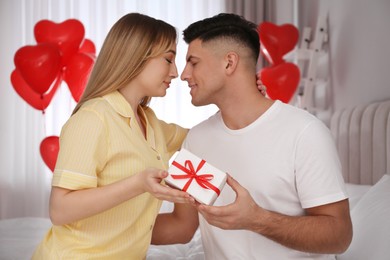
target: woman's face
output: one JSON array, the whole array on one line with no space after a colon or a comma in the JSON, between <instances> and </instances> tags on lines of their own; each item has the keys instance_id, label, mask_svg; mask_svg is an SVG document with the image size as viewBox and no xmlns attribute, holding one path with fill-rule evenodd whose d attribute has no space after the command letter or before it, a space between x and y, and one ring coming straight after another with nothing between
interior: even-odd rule
<instances>
[{"instance_id":1,"label":"woman's face","mask_svg":"<svg viewBox=\"0 0 390 260\"><path fill-rule=\"evenodd\" d=\"M169 87L172 79L178 77L177 67L175 63L176 51L176 44L172 44L168 51L158 56L147 61L147 63L144 69L137 77L138 84L142 85L140 89L144 92L144 96L155 97L161 97L166 95L166 91Z\"/></svg>"}]
</instances>

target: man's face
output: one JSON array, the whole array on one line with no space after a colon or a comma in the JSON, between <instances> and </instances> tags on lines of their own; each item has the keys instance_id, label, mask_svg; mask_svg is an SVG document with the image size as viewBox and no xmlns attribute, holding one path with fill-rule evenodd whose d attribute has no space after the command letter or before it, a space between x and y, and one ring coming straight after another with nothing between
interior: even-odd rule
<instances>
[{"instance_id":1,"label":"man's face","mask_svg":"<svg viewBox=\"0 0 390 260\"><path fill-rule=\"evenodd\" d=\"M192 97L192 104L196 106L201 106L211 104L216 104L224 83L223 72L224 65L223 58L214 51L212 47L213 41L202 45L201 40L197 39L189 43L186 59L186 65L181 75L181 79L188 82L190 89L190 93Z\"/></svg>"}]
</instances>

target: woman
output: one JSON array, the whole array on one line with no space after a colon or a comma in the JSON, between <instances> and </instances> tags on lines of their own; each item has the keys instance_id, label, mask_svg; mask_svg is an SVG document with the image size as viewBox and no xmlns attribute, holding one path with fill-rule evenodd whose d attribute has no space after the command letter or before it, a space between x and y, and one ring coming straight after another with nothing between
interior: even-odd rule
<instances>
[{"instance_id":1,"label":"woman","mask_svg":"<svg viewBox=\"0 0 390 260\"><path fill-rule=\"evenodd\" d=\"M162 21L137 13L130 13L118 20L110 30L100 51L84 93L72 115L63 128L60 137L60 150L53 176L50 203L50 217L53 225L33 255L32 259L144 259L151 241L152 231L163 199L176 203L173 213L161 214L157 223L154 236L170 236L159 231L162 224L180 218L188 219L192 215L188 209L194 201L187 193L164 186L160 182L167 176L168 160L180 147L188 130L174 124L169 124L157 119L153 111L148 106L151 97L163 97L172 80L179 75L175 64L177 34L174 27ZM190 230L179 235L185 237L169 237L168 242L173 243L192 239L186 235L194 233ZM197 219L189 222L197 224Z\"/></svg>"},{"instance_id":2,"label":"woman","mask_svg":"<svg viewBox=\"0 0 390 260\"><path fill-rule=\"evenodd\" d=\"M157 119L153 111L147 106L151 97L164 96L172 80L178 76L175 60L177 35L174 27L162 21L137 13L130 13L119 19L111 29L106 38L95 64L83 96L69 119L63 128L60 137L60 150L52 182L52 190L50 200L50 217L53 225L33 255L33 259L144 259L151 240L152 230L161 205L161 200L168 200L176 203L193 202L187 193L170 188L159 183L167 176L168 160L179 149L188 130L173 124L168 124ZM185 214L185 209L177 214Z\"/></svg>"}]
</instances>

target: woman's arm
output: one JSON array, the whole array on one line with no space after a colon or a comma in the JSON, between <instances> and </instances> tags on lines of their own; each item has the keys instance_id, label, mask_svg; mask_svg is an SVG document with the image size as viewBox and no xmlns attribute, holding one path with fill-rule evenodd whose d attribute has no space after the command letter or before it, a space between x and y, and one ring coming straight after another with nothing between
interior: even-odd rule
<instances>
[{"instance_id":1,"label":"woman's arm","mask_svg":"<svg viewBox=\"0 0 390 260\"><path fill-rule=\"evenodd\" d=\"M101 187L78 190L71 190L58 187L52 187L50 199L50 216L51 220L54 225L62 225L66 224L95 215L104 211L112 208L120 204L145 192L149 192L158 199L171 201L177 203L183 203L192 201L189 195L185 192L168 187L161 184L161 180L167 176L168 172L158 169L150 168L133 176L111 184Z\"/></svg>"}]
</instances>

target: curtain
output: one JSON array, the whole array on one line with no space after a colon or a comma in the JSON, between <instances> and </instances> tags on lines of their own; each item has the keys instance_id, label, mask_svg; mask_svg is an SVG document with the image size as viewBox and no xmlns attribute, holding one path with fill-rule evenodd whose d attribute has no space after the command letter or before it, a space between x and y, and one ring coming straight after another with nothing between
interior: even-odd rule
<instances>
[{"instance_id":1,"label":"curtain","mask_svg":"<svg viewBox=\"0 0 390 260\"><path fill-rule=\"evenodd\" d=\"M267 6L265 2L263 2L267 0L225 0L226 12L238 14L242 16L246 19L253 22L258 25L266 19L265 15ZM263 67L265 63L264 59L260 56L258 60L258 64L257 68L259 72Z\"/></svg>"},{"instance_id":2,"label":"curtain","mask_svg":"<svg viewBox=\"0 0 390 260\"><path fill-rule=\"evenodd\" d=\"M265 5L264 0L226 0L226 12L235 13L240 15L244 17L248 20L253 22L257 24L263 22L264 18L265 8L264 3Z\"/></svg>"},{"instance_id":3,"label":"curtain","mask_svg":"<svg viewBox=\"0 0 390 260\"><path fill-rule=\"evenodd\" d=\"M183 29L193 22L225 11L225 0L167 0L163 1L155 0L66 0L0 0L0 31L1 35L0 50L0 113L1 120L0 133L0 219L18 217L48 217L48 204L52 174L49 168L44 164L39 151L41 141L46 137L52 135L58 136L63 125L69 117L75 104L65 83L62 84L44 114L30 106L15 92L10 81L10 75L15 67L13 61L15 52L20 48L27 45L36 45L33 32L34 26L40 20L46 19L59 23L71 18L79 19L85 27L85 37L93 41L98 53L105 37L112 25L123 15L130 12L140 12L164 20L177 28L179 33L178 54L176 59L179 73L183 70L185 62L186 45L181 38L181 33ZM151 107L155 109L157 116L164 120L177 123L185 127L190 127L216 112L216 108L212 106L197 108L193 107L190 103L189 89L186 83L176 79L172 84L166 97L152 99Z\"/></svg>"}]
</instances>

